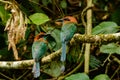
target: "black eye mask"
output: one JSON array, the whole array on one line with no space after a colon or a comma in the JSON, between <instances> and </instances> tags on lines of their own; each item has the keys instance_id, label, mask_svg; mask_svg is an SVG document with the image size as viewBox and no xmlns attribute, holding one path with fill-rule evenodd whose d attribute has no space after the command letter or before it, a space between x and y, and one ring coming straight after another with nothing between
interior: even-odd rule
<instances>
[{"instance_id":1,"label":"black eye mask","mask_svg":"<svg viewBox=\"0 0 120 80\"><path fill-rule=\"evenodd\" d=\"M65 18L62 20L66 21L70 21L70 19L69 18Z\"/></svg>"}]
</instances>

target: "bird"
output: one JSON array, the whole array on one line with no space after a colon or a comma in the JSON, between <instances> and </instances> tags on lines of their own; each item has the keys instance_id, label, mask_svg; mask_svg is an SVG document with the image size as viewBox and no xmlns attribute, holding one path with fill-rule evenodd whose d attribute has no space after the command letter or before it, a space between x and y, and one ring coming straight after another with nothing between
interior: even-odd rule
<instances>
[{"instance_id":1,"label":"bird","mask_svg":"<svg viewBox=\"0 0 120 80\"><path fill-rule=\"evenodd\" d=\"M48 46L48 41L47 40L48 34L43 32L40 32L39 34L35 36L34 41L32 45L32 55L34 62L33 66L32 71L34 78L38 78L40 75L40 65L39 61L42 57L47 51L48 47L47 44Z\"/></svg>"},{"instance_id":2,"label":"bird","mask_svg":"<svg viewBox=\"0 0 120 80\"><path fill-rule=\"evenodd\" d=\"M56 23L59 24L61 23L62 25L61 29L60 38L62 45L62 52L60 61L62 62L61 71L62 72L66 71L65 70L65 66L66 56L66 46L67 44L71 39L75 33L77 29L76 24L78 23L76 18L72 16L67 16L61 19L58 19L57 18Z\"/></svg>"}]
</instances>

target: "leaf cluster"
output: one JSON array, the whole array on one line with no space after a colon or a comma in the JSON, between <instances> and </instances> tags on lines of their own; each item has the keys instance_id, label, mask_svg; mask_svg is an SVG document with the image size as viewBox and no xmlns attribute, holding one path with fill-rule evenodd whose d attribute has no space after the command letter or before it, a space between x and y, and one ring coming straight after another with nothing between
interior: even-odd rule
<instances>
[{"instance_id":1,"label":"leaf cluster","mask_svg":"<svg viewBox=\"0 0 120 80\"><path fill-rule=\"evenodd\" d=\"M48 50L46 55L45 56L50 54L52 52L56 51L61 48L61 44L60 37L61 27L54 24L55 20L64 16L71 15L76 17L78 21L77 33L84 34L85 30L85 28L82 23L81 20L81 13L85 7L87 3L86 4L86 0L36 0L18 0L16 1L18 8L19 6L18 11L22 11L25 16L26 14L27 18L27 28L25 34L25 39L20 39L16 45L18 52L20 60L27 59L32 59L31 54L31 47L33 42L34 36L38 34L40 32L44 32L49 33L52 35L48 37L48 39L49 45L48 43L49 50ZM120 64L115 64L111 58L111 54L113 57L113 55L119 58L120 56L120 46L119 41L115 43L103 44L92 44L91 47L90 66L90 70L92 70L97 69L95 73L97 73L97 70L99 70L101 74L97 75L99 76L93 75L93 76L82 73L83 71L84 65L74 72L76 74L71 74L71 75L65 78L65 80L88 80L92 77L93 80L110 80L109 76L113 78L114 74L116 74L114 71L113 67L116 68L118 67L112 65L108 66L107 65L112 63L115 65L119 66ZM94 6L92 7L93 13L93 26L92 33L93 35L104 34L108 34L115 33L119 32L120 18L120 14L119 16L120 11L119 0L111 1L113 0L94 0L93 2ZM11 48L9 52L7 49L9 43L8 42L7 34L4 30L6 24L9 18L13 16L10 10L6 10L5 8L6 4L0 3L0 54L0 60L14 60L14 54L13 56L14 51L11 50ZM80 63L81 63L83 58L84 48L83 43L77 43L72 45L68 44L69 48L70 48L67 55L66 67L67 67L65 74L69 73L73 69ZM56 78L60 76L61 75L60 70L61 62L58 61L61 60L57 57L55 60L50 63L42 65L42 72L45 73L40 78L40 79L49 78ZM31 73L26 76L30 78L31 78L32 74ZM12 74L8 75L11 76L15 72L7 71ZM116 79L120 77L116 75L114 78ZM118 70L117 74L119 74L120 74ZM24 79L26 78L22 77L20 78ZM21 22L17 22L18 24ZM110 69L112 69L112 72L111 71ZM107 73L111 72L110 74ZM4 71L5 70L1 71L4 72ZM104 72L101 71L105 70L104 71ZM24 70L23 73L25 73ZM21 75L20 72L19 75Z\"/></svg>"}]
</instances>

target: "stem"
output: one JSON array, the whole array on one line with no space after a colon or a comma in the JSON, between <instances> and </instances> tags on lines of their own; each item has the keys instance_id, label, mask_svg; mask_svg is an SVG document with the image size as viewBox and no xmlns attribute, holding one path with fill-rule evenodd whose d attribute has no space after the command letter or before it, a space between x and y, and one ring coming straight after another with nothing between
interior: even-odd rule
<instances>
[{"instance_id":1,"label":"stem","mask_svg":"<svg viewBox=\"0 0 120 80\"><path fill-rule=\"evenodd\" d=\"M53 0L55 3L56 8L57 8L60 13L60 16L64 16L65 15L61 7L59 7L59 3L57 1Z\"/></svg>"},{"instance_id":2,"label":"stem","mask_svg":"<svg viewBox=\"0 0 120 80\"><path fill-rule=\"evenodd\" d=\"M108 56L103 62L102 66L104 66L104 64L108 61L110 61L110 58L111 54L108 55Z\"/></svg>"},{"instance_id":3,"label":"stem","mask_svg":"<svg viewBox=\"0 0 120 80\"><path fill-rule=\"evenodd\" d=\"M21 76L16 79L17 80L19 80L26 75L29 71L28 69L26 72L21 75Z\"/></svg>"},{"instance_id":4,"label":"stem","mask_svg":"<svg viewBox=\"0 0 120 80\"><path fill-rule=\"evenodd\" d=\"M7 4L13 4L9 1L0 0L0 2Z\"/></svg>"},{"instance_id":5,"label":"stem","mask_svg":"<svg viewBox=\"0 0 120 80\"><path fill-rule=\"evenodd\" d=\"M116 69L114 73L111 77L112 80L113 78L114 77L116 73L118 73L120 69L120 64L117 69Z\"/></svg>"},{"instance_id":6,"label":"stem","mask_svg":"<svg viewBox=\"0 0 120 80\"><path fill-rule=\"evenodd\" d=\"M13 79L7 76L0 72L0 75L4 76L6 79L13 80Z\"/></svg>"},{"instance_id":7,"label":"stem","mask_svg":"<svg viewBox=\"0 0 120 80\"><path fill-rule=\"evenodd\" d=\"M54 15L55 15L54 11L53 11L47 7L39 3L34 2L36 1L28 0L31 2L35 4L37 4L41 7L47 10Z\"/></svg>"},{"instance_id":8,"label":"stem","mask_svg":"<svg viewBox=\"0 0 120 80\"><path fill-rule=\"evenodd\" d=\"M87 73L89 73L89 64L90 50L90 43L86 43L85 50L85 56L84 54L85 58L85 62L84 67L85 65L84 69L84 72ZM86 14L87 19L86 32L87 35L91 35L92 23L92 10L90 9L88 10L87 11L87 16ZM92 0L87 0L87 7L91 7L92 5Z\"/></svg>"}]
</instances>

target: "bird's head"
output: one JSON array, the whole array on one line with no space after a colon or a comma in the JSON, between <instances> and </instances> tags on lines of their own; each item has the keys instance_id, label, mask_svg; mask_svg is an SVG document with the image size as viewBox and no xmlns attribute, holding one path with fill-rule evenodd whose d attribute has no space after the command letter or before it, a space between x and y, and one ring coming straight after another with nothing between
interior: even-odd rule
<instances>
[{"instance_id":1,"label":"bird's head","mask_svg":"<svg viewBox=\"0 0 120 80\"><path fill-rule=\"evenodd\" d=\"M36 41L42 38L46 38L49 37L47 36L51 34L48 33L41 32L35 36L34 41Z\"/></svg>"},{"instance_id":2,"label":"bird's head","mask_svg":"<svg viewBox=\"0 0 120 80\"><path fill-rule=\"evenodd\" d=\"M77 24L78 23L76 18L72 16L67 16L61 19L57 19L55 23L58 25L60 25L68 23L73 23Z\"/></svg>"}]
</instances>

